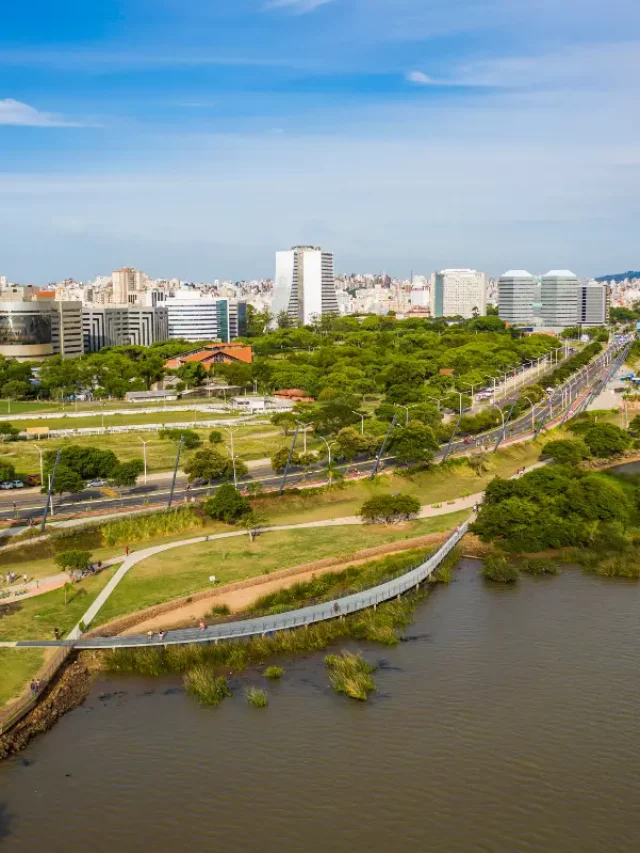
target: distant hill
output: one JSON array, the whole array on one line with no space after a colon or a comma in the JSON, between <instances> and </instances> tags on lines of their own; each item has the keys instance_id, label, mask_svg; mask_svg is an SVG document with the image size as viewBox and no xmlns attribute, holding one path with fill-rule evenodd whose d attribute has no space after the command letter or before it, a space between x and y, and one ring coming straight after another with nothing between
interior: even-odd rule
<instances>
[{"instance_id":1,"label":"distant hill","mask_svg":"<svg viewBox=\"0 0 640 853\"><path fill-rule=\"evenodd\" d=\"M622 273L614 274L610 274L598 277L599 278L594 279L599 282L604 281L612 281L620 282L626 279L640 278L640 271L633 271L632 270Z\"/></svg>"}]
</instances>

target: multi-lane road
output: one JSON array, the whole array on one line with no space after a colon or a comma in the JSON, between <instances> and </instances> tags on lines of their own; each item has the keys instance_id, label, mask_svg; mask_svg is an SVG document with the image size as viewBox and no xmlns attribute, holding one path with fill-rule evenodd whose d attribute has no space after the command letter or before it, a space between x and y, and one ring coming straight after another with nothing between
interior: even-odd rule
<instances>
[{"instance_id":1,"label":"multi-lane road","mask_svg":"<svg viewBox=\"0 0 640 853\"><path fill-rule=\"evenodd\" d=\"M522 439L536 431L542 424L548 426L571 414L584 409L593 395L599 391L617 368L623 363L630 341L624 338L615 343L529 411L514 420L466 441L462 437L453 441L450 448L442 447L436 455L436 460L441 460L445 455L466 453L477 449L492 450L498 443L505 444ZM98 490L87 490L55 501L54 515L72 516L87 513L106 513L129 508L156 507L167 503L171 484L171 474L167 472L166 477L155 479L147 484L123 491L121 497L107 497ZM36 521L42 518L45 496L30 490L29 492L9 491L0 493L0 519L23 523L31 518ZM280 488L283 476L275 474L267 462L254 466L247 477L242 479L239 485L257 482L265 489ZM189 487L185 475L179 475L176 482L174 505L210 494L216 486ZM294 468L287 477L287 487L326 481L326 470L320 465L306 471ZM373 471L374 461L368 459L340 466L347 476L362 476ZM393 457L385 457L381 467L395 464Z\"/></svg>"}]
</instances>

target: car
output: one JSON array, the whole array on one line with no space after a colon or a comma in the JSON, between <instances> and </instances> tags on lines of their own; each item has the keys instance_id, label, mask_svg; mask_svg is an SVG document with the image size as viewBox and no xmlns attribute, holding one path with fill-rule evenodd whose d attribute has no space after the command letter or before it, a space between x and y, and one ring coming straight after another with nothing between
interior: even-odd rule
<instances>
[{"instance_id":1,"label":"car","mask_svg":"<svg viewBox=\"0 0 640 853\"><path fill-rule=\"evenodd\" d=\"M4 481L0 483L0 489L9 490L14 488L13 482L11 481Z\"/></svg>"},{"instance_id":2,"label":"car","mask_svg":"<svg viewBox=\"0 0 640 853\"><path fill-rule=\"evenodd\" d=\"M87 483L87 488L101 488L107 486L107 481L103 479L97 478Z\"/></svg>"},{"instance_id":3,"label":"car","mask_svg":"<svg viewBox=\"0 0 640 853\"><path fill-rule=\"evenodd\" d=\"M24 488L25 483L21 480L16 480L12 481L13 488L15 488L19 489Z\"/></svg>"}]
</instances>

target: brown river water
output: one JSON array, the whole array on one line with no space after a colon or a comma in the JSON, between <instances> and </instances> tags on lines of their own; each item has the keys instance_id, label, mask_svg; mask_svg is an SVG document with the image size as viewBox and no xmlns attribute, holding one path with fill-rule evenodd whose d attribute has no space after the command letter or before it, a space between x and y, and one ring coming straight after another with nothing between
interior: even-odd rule
<instances>
[{"instance_id":1,"label":"brown river water","mask_svg":"<svg viewBox=\"0 0 640 853\"><path fill-rule=\"evenodd\" d=\"M270 704L266 711L247 707L242 687L262 681L255 670L232 680L236 693L217 710L202 708L183 693L177 678L103 677L87 701L13 760L0 764L0 850L7 853L180 853L184 851L346 853L472 853L632 853L640 850L640 585L630 581L597 579L569 569L556 578L523 579L516 588L487 584L478 575L479 564L466 560L449 587L438 587L419 608L406 641L393 648L366 645L366 657L383 665L376 675L377 693L364 705L331 692L320 654L284 661L287 672L281 683L269 684Z\"/></svg>"}]
</instances>

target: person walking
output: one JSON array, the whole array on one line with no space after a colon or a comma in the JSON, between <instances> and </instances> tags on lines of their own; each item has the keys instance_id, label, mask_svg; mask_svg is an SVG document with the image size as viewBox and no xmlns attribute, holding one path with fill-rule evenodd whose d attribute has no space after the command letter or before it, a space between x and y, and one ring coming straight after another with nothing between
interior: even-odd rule
<instances>
[{"instance_id":1,"label":"person walking","mask_svg":"<svg viewBox=\"0 0 640 853\"><path fill-rule=\"evenodd\" d=\"M126 545L125 546L125 556L128 557L130 552L130 548L128 544Z\"/></svg>"},{"instance_id":2,"label":"person walking","mask_svg":"<svg viewBox=\"0 0 640 853\"><path fill-rule=\"evenodd\" d=\"M204 620L202 617L199 622L199 627L201 631L204 631L206 629L206 625Z\"/></svg>"}]
</instances>

